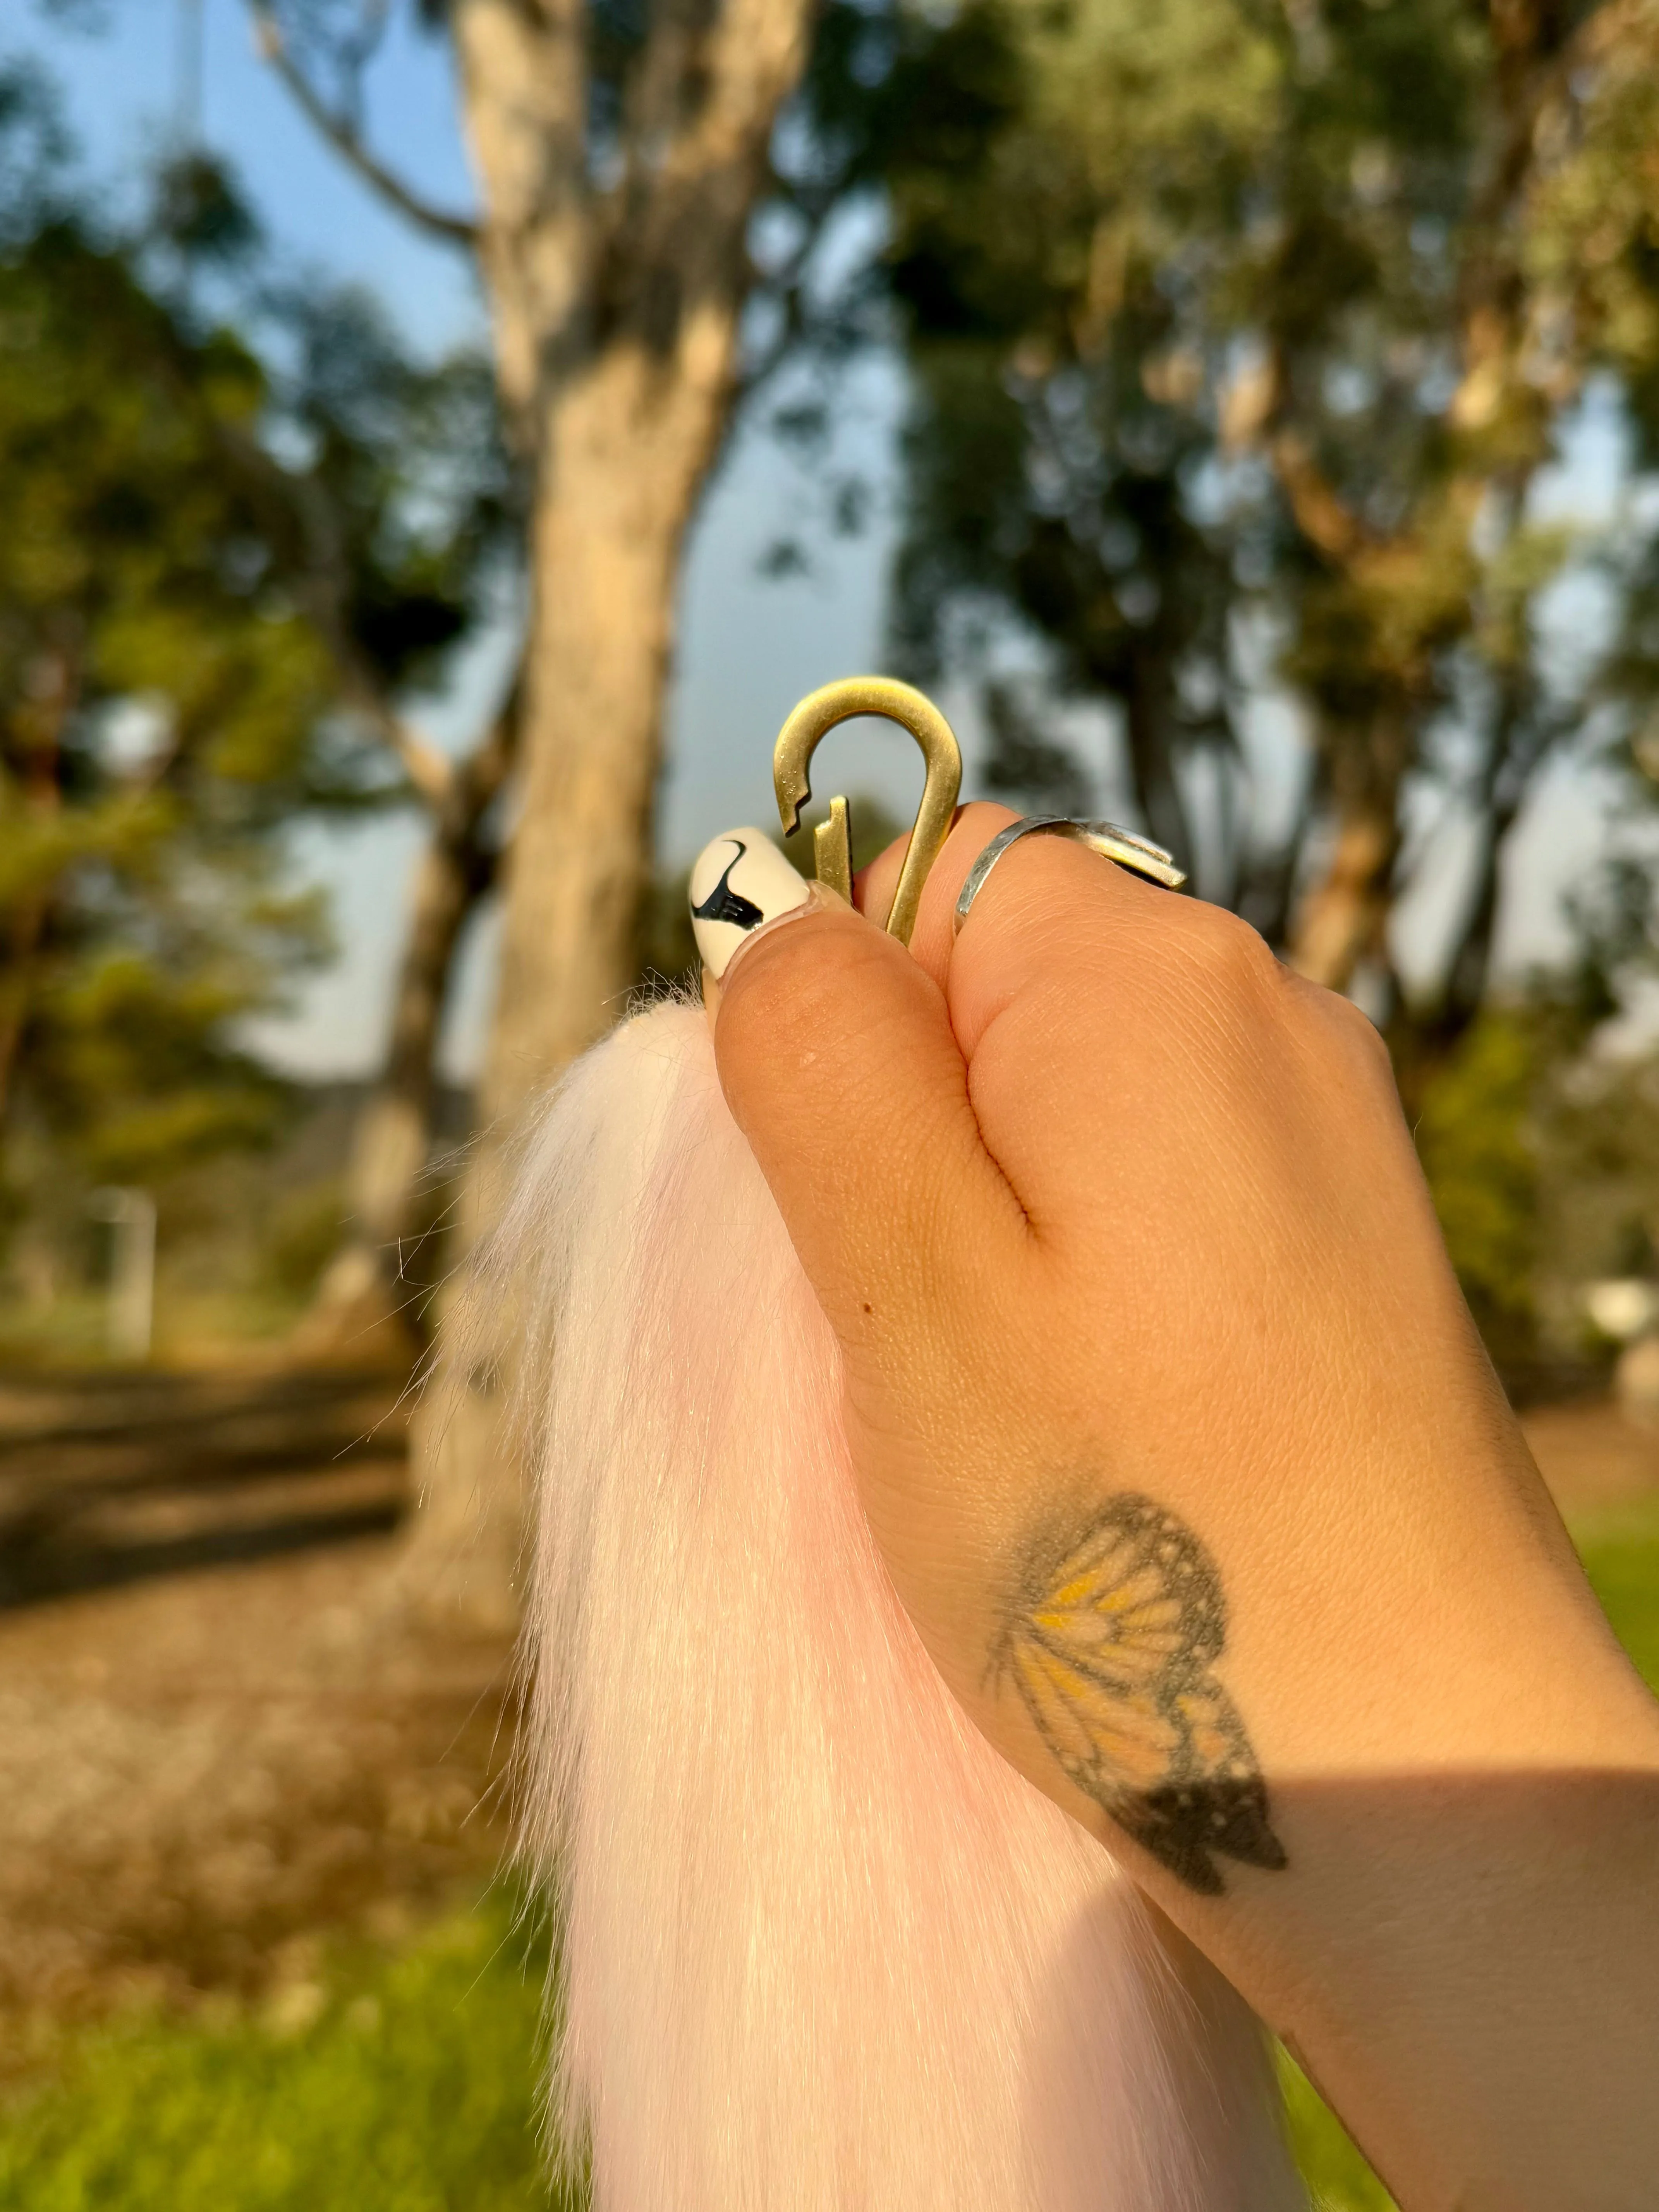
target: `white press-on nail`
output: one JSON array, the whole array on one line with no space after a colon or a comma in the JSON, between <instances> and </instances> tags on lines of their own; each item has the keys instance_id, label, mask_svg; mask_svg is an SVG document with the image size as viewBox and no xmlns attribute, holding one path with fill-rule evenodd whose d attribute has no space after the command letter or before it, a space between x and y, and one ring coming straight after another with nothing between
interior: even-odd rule
<instances>
[{"instance_id":1,"label":"white press-on nail","mask_svg":"<svg viewBox=\"0 0 1659 2212\"><path fill-rule=\"evenodd\" d=\"M703 964L714 977L720 979L738 946L757 927L810 902L810 887L761 830L742 826L713 840L700 854L690 873L689 896L695 937Z\"/></svg>"}]
</instances>

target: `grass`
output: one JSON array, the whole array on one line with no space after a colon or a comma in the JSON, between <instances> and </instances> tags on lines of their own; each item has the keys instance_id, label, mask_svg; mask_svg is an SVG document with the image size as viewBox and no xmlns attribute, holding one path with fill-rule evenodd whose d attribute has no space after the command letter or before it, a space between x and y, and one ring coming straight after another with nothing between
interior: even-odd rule
<instances>
[{"instance_id":1,"label":"grass","mask_svg":"<svg viewBox=\"0 0 1659 2212\"><path fill-rule=\"evenodd\" d=\"M1590 1580L1616 1633L1649 1684L1659 1692L1659 1502L1650 1501L1584 1518L1574 1525L1573 1533Z\"/></svg>"},{"instance_id":2,"label":"grass","mask_svg":"<svg viewBox=\"0 0 1659 2212\"><path fill-rule=\"evenodd\" d=\"M1297 2162L1316 2212L1395 2212L1394 2201L1340 2124L1296 2064L1281 2049L1279 2053L1279 2071L1287 2130Z\"/></svg>"},{"instance_id":3,"label":"grass","mask_svg":"<svg viewBox=\"0 0 1659 2212\"><path fill-rule=\"evenodd\" d=\"M259 2014L244 2013L221 2021L136 2020L76 2038L54 2085L27 2098L0 2120L0 2204L11 2212L560 2212L568 2200L550 2191L543 2174L536 2105L544 1962L514 1928L504 1900L438 1923L396 1957L336 1959L329 1979L290 1986Z\"/></svg>"},{"instance_id":4,"label":"grass","mask_svg":"<svg viewBox=\"0 0 1659 2212\"><path fill-rule=\"evenodd\" d=\"M536 2124L544 1958L514 1929L507 1901L497 1894L477 1911L441 1922L396 1956L337 1956L325 1977L289 1989L261 2014L240 2014L216 2023L138 2019L70 2039L56 2080L0 2114L0 2205L9 2212L571 2212L572 2202L544 2182ZM1593 1583L1613 1626L1650 1682L1659 1688L1659 1504L1587 1522L1575 1531ZM1287 2059L1282 2069L1291 2137L1319 2212L1391 2212L1391 2200L1311 2087Z\"/></svg>"}]
</instances>

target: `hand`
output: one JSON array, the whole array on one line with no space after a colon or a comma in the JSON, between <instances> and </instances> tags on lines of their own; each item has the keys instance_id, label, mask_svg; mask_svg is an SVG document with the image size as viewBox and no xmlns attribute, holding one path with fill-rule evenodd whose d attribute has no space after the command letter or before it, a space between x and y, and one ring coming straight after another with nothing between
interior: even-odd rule
<instances>
[{"instance_id":1,"label":"hand","mask_svg":"<svg viewBox=\"0 0 1659 2212\"><path fill-rule=\"evenodd\" d=\"M953 943L951 908L971 860L1010 815L966 809L932 875L910 955L857 914L820 901L758 936L726 974L714 1037L722 1081L842 1346L850 1440L866 1510L899 1593L954 1694L1012 1763L1124 1856L1145 1886L1291 2043L1407 2206L1638 2206L1659 2160L1659 1717L1598 1613L1460 1299L1376 1032L1349 1005L1296 978L1234 917L1152 888L1066 841L1027 837L1001 860ZM901 848L868 871L860 902L884 913Z\"/></svg>"}]
</instances>

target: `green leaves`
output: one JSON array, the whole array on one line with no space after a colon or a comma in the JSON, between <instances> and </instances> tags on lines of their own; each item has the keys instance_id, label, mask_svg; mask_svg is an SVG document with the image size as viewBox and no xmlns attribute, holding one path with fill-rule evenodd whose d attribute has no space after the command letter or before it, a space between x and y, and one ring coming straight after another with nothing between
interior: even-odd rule
<instances>
[{"instance_id":1,"label":"green leaves","mask_svg":"<svg viewBox=\"0 0 1659 2212\"><path fill-rule=\"evenodd\" d=\"M267 1141L280 1119L285 1091L238 1043L247 1018L272 1009L327 945L318 902L284 886L286 837L302 817L404 796L402 771L383 739L404 684L430 678L471 624L511 532L512 499L486 372L469 361L425 368L401 355L374 305L273 283L228 175L202 166L164 179L157 231L106 235L74 208L61 170L40 188L34 220L0 243L0 1137L17 1158L54 1158L78 1177L154 1182L214 1150ZM52 169L24 91L0 82L0 157ZM210 266L212 283L181 284L179 269ZM192 291L216 299L216 320L191 307ZM224 319L240 299L248 327Z\"/></svg>"},{"instance_id":2,"label":"green leaves","mask_svg":"<svg viewBox=\"0 0 1659 2212\"><path fill-rule=\"evenodd\" d=\"M912 371L894 626L899 653L917 674L974 677L993 715L1018 695L1030 762L1061 747L1061 706L1108 708L1117 758L1146 825L1185 854L1194 793L1206 793L1205 892L1239 906L1324 981L1346 988L1364 967L1395 1023L1423 1020L1449 1046L1488 988L1500 852L1547 763L1584 737L1626 772L1659 684L1659 510L1632 498L1599 544L1597 521L1541 522L1536 501L1592 377L1631 429L1632 470L1659 454L1659 10L1651 4L1487 11L1455 0L1333 0L1279 10L1243 0L973 0L944 11L902 1L831 16L813 85L821 128L856 180L878 180L890 218L883 268ZM1387 913L1443 841L1403 833L1410 805L1473 817L1480 856L1424 1006L1393 972ZM1235 711L1270 678L1292 692L1313 750L1313 775L1276 850L1253 807ZM1591 575L1612 603L1570 656L1551 647L1548 610ZM1370 855L1352 885L1321 884L1314 856L1357 847Z\"/></svg>"},{"instance_id":3,"label":"green leaves","mask_svg":"<svg viewBox=\"0 0 1659 2212\"><path fill-rule=\"evenodd\" d=\"M1540 1168L1534 1119L1543 1043L1536 1025L1520 1017L1492 1012L1478 1023L1426 1089L1416 1128L1417 1142L1450 1256L1473 1310L1491 1337L1526 1329L1537 1292Z\"/></svg>"}]
</instances>

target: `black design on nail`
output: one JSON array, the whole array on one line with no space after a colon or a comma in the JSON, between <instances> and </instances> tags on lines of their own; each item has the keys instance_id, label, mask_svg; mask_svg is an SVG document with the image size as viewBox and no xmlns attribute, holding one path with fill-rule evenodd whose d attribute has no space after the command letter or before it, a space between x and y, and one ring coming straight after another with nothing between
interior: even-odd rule
<instances>
[{"instance_id":1,"label":"black design on nail","mask_svg":"<svg viewBox=\"0 0 1659 2212\"><path fill-rule=\"evenodd\" d=\"M747 849L742 840L732 839L738 850L705 901L691 908L694 920L727 922L745 931L754 928L764 919L763 909L729 886L729 878L739 858L744 857Z\"/></svg>"}]
</instances>

